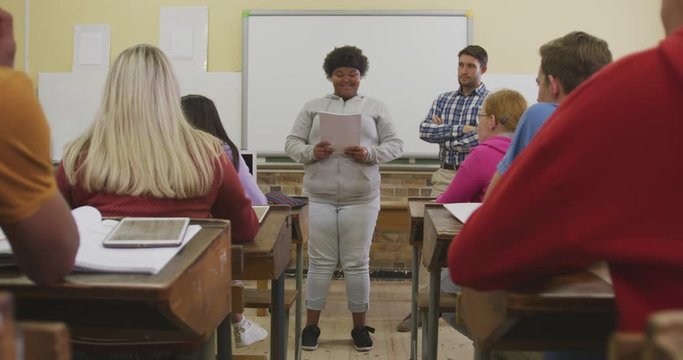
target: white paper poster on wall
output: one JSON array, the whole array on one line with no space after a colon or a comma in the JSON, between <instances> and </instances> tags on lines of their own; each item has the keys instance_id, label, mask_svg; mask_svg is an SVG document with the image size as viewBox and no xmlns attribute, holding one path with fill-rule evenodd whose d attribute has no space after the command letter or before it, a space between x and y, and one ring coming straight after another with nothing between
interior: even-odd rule
<instances>
[{"instance_id":1,"label":"white paper poster on wall","mask_svg":"<svg viewBox=\"0 0 683 360\"><path fill-rule=\"evenodd\" d=\"M207 72L208 20L208 7L162 7L160 11L160 33L159 46L170 59L178 73L189 72Z\"/></svg>"},{"instance_id":2,"label":"white paper poster on wall","mask_svg":"<svg viewBox=\"0 0 683 360\"><path fill-rule=\"evenodd\" d=\"M92 72L106 72L109 66L110 48L110 34L111 32L109 24L91 24L87 25L74 25L74 47L72 71L77 72L89 71Z\"/></svg>"},{"instance_id":3,"label":"white paper poster on wall","mask_svg":"<svg viewBox=\"0 0 683 360\"><path fill-rule=\"evenodd\" d=\"M38 80L38 97L49 123L51 132L51 155L54 162L62 159L63 146L80 135L90 126L96 114L101 101L107 72L82 71L69 73L39 73Z\"/></svg>"}]
</instances>

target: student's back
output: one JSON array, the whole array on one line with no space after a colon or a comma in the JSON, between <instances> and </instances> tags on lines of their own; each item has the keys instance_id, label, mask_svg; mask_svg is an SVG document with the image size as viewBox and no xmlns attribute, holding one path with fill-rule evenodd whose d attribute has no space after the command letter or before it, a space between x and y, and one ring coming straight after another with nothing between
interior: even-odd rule
<instances>
[{"instance_id":1,"label":"student's back","mask_svg":"<svg viewBox=\"0 0 683 360\"><path fill-rule=\"evenodd\" d=\"M91 205L97 208L106 216L168 216L211 217L229 219L233 225L231 229L233 242L251 241L258 230L258 222L233 168L223 153L220 142L209 134L191 128L183 116L177 82L170 62L158 48L148 45L139 45L127 49L118 56L108 76L102 103L92 126L82 135L66 146L63 161L56 174L60 189L71 206Z\"/></svg>"},{"instance_id":2,"label":"student's back","mask_svg":"<svg viewBox=\"0 0 683 360\"><path fill-rule=\"evenodd\" d=\"M25 74L12 70L15 50L11 15L0 8L0 197L0 224L8 239L19 267L37 284L50 284L59 280L72 269L79 242L79 238L74 221L62 196L57 192L52 173L49 148L49 128L36 97L31 82Z\"/></svg>"},{"instance_id":3,"label":"student's back","mask_svg":"<svg viewBox=\"0 0 683 360\"><path fill-rule=\"evenodd\" d=\"M246 195L251 201L252 205L267 205L268 201L259 188L254 177L250 172L248 167L235 145L229 137L222 124L217 110L212 100L200 95L193 95L187 95L182 97L182 104L183 110L187 119L193 126L218 138L223 142L223 148L226 155L231 160L237 172Z\"/></svg>"}]
</instances>

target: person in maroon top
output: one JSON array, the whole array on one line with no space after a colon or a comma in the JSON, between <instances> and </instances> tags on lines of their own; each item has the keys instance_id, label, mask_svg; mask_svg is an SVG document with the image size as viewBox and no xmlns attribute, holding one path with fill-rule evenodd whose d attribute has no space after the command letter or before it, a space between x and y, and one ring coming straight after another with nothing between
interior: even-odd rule
<instances>
[{"instance_id":1,"label":"person in maroon top","mask_svg":"<svg viewBox=\"0 0 683 360\"><path fill-rule=\"evenodd\" d=\"M220 141L211 135L191 127L183 115L177 81L170 62L160 49L149 45L137 45L122 52L116 60L108 76L102 103L90 128L83 134L65 146L62 162L56 172L58 187L72 208L87 205L95 207L105 216L134 216L216 218L231 220L232 242L252 241L259 228L258 221L234 168L225 155Z\"/></svg>"},{"instance_id":2,"label":"person in maroon top","mask_svg":"<svg viewBox=\"0 0 683 360\"><path fill-rule=\"evenodd\" d=\"M683 140L683 121L679 118L683 111L683 0L662 0L661 16L667 35L658 47L626 57L606 67L573 91L519 156L481 207L469 219L451 245L448 258L450 275L455 283L481 290L513 288L563 272L573 271L598 261L607 261L614 287L618 318L617 327L620 331L643 331L648 317L653 311L683 307L683 237L680 230L680 217L683 194L679 189L683 181Z\"/></svg>"},{"instance_id":3,"label":"person in maroon top","mask_svg":"<svg viewBox=\"0 0 683 360\"><path fill-rule=\"evenodd\" d=\"M123 51L116 59L107 78L101 105L90 128L83 134L65 146L62 162L56 173L58 188L72 208L87 205L95 207L105 216L221 218L230 220L232 242L251 242L260 228L258 220L242 187L236 171L224 153L220 140L207 133L193 128L184 116L181 105L179 88L171 63L161 50L151 45L137 45ZM197 358L197 351L175 352L180 347L193 349L198 344L163 345L174 354L147 354L155 358ZM80 358L88 359L82 352Z\"/></svg>"}]
</instances>

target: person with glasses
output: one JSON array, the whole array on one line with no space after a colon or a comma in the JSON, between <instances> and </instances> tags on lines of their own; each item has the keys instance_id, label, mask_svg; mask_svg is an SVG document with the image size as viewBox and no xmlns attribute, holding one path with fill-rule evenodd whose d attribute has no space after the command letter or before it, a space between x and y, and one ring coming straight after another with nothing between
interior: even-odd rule
<instances>
[{"instance_id":1,"label":"person with glasses","mask_svg":"<svg viewBox=\"0 0 683 360\"><path fill-rule=\"evenodd\" d=\"M436 203L481 202L497 165L503 157L509 146L518 121L526 109L527 103L522 94L514 90L504 89L490 94L486 99L478 114L479 120L478 135L480 144L472 150L460 167L455 177L446 191L436 199Z\"/></svg>"}]
</instances>

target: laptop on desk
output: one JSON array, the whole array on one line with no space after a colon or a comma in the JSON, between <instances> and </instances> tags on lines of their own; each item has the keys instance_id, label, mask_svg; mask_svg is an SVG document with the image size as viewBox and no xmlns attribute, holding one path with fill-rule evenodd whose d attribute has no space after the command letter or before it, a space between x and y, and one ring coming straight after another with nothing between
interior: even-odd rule
<instances>
[{"instance_id":1,"label":"laptop on desk","mask_svg":"<svg viewBox=\"0 0 683 360\"><path fill-rule=\"evenodd\" d=\"M254 177L255 181L257 178L257 155L255 151L247 150L240 150L240 153L242 157L247 165L249 169L250 174Z\"/></svg>"}]
</instances>

